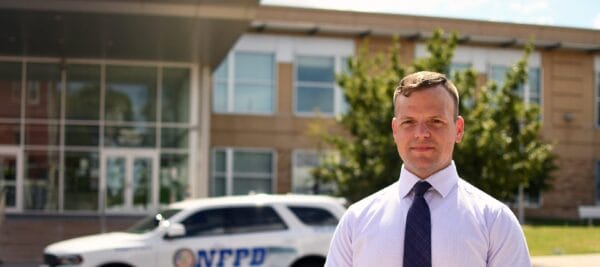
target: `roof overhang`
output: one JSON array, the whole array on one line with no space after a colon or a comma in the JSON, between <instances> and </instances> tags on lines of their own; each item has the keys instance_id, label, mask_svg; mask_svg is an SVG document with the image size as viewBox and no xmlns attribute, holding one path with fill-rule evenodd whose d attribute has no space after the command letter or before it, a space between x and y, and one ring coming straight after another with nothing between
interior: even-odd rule
<instances>
[{"instance_id":1,"label":"roof overhang","mask_svg":"<svg viewBox=\"0 0 600 267\"><path fill-rule=\"evenodd\" d=\"M156 0L136 1L94 0L8 0L0 2L0 54L48 57L129 59L180 62L198 62L215 67L228 52L238 38L244 33L255 16L259 0Z\"/></svg>"},{"instance_id":2,"label":"roof overhang","mask_svg":"<svg viewBox=\"0 0 600 267\"><path fill-rule=\"evenodd\" d=\"M252 23L250 32L288 33L352 37L387 37L396 36L402 39L418 41L431 37L436 29L443 29L447 32L456 31L459 35L459 43L464 44L479 44L506 47L521 47L530 42L538 49L546 50L563 49L582 50L592 53L600 51L600 31L596 30L534 25L433 17L372 13L348 11L340 11L270 6L260 6L256 18Z\"/></svg>"}]
</instances>

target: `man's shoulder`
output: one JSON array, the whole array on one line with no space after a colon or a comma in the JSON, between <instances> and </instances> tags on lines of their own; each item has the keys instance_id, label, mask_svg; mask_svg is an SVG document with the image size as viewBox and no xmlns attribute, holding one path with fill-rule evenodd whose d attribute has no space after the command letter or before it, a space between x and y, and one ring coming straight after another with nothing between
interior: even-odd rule
<instances>
[{"instance_id":1,"label":"man's shoulder","mask_svg":"<svg viewBox=\"0 0 600 267\"><path fill-rule=\"evenodd\" d=\"M348 212L353 214L357 217L361 217L366 214L379 210L390 202L398 198L399 191L398 190L398 183L397 181L392 184L352 204L348 209Z\"/></svg>"},{"instance_id":2,"label":"man's shoulder","mask_svg":"<svg viewBox=\"0 0 600 267\"><path fill-rule=\"evenodd\" d=\"M478 203L496 206L500 206L504 205L503 203L482 190L478 188L461 178L457 182L459 192L465 196L465 199L477 202Z\"/></svg>"},{"instance_id":3,"label":"man's shoulder","mask_svg":"<svg viewBox=\"0 0 600 267\"><path fill-rule=\"evenodd\" d=\"M471 206L480 207L474 210L479 210L485 213L489 216L496 216L500 214L507 213L512 215L512 213L506 204L497 199L466 181L460 178L457 183L460 196L460 199L466 203Z\"/></svg>"}]
</instances>

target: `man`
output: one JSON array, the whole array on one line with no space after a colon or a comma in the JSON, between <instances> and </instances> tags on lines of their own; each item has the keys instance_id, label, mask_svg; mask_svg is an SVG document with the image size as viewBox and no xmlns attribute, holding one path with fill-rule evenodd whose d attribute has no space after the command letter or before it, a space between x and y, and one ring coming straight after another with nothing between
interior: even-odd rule
<instances>
[{"instance_id":1,"label":"man","mask_svg":"<svg viewBox=\"0 0 600 267\"><path fill-rule=\"evenodd\" d=\"M516 218L508 207L460 178L452 159L454 144L461 141L464 131L464 119L458 115L458 93L455 85L442 74L424 71L411 74L402 79L394 94L394 117L391 123L394 139L398 152L404 163L398 181L351 206L341 219L332 240L326 266L333 267L358 266L405 266L466 267L501 266L514 267L531 266L528 250L522 230Z\"/></svg>"}]
</instances>

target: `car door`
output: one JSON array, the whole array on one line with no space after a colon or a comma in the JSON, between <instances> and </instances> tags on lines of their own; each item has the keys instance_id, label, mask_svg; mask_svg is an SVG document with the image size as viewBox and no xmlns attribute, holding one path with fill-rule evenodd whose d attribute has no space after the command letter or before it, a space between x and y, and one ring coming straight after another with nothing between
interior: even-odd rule
<instances>
[{"instance_id":1,"label":"car door","mask_svg":"<svg viewBox=\"0 0 600 267\"><path fill-rule=\"evenodd\" d=\"M293 230L287 225L274 208L268 205L262 205L260 206L239 207L230 209L227 215L228 220L227 227L227 232L233 237L230 244L235 251L236 257L225 266L269 266L285 267L290 266L291 262L297 257L298 251L295 246L297 236L292 235ZM248 256L243 258L247 251ZM240 265L237 264L239 259Z\"/></svg>"},{"instance_id":2,"label":"car door","mask_svg":"<svg viewBox=\"0 0 600 267\"><path fill-rule=\"evenodd\" d=\"M159 246L159 257L157 266L167 266L186 267L199 266L203 267L222 266L287 266L295 256L295 250L289 245L293 243L287 226L271 206L243 206L241 207L227 207L207 209L196 212L181 221L186 229L186 235L182 237L173 239L164 239Z\"/></svg>"}]
</instances>

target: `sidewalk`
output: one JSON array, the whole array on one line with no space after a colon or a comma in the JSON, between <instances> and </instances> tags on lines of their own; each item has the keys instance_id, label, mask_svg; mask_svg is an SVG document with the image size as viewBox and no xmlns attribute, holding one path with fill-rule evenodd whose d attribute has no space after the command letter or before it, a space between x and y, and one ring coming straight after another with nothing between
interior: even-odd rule
<instances>
[{"instance_id":1,"label":"sidewalk","mask_svg":"<svg viewBox=\"0 0 600 267\"><path fill-rule=\"evenodd\" d=\"M534 267L587 267L600 266L600 254L583 254L579 255L567 255L545 256L538 256L532 257L532 262Z\"/></svg>"}]
</instances>

